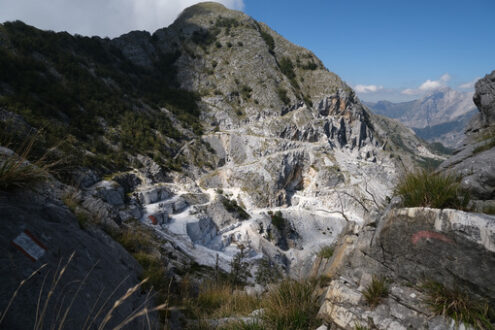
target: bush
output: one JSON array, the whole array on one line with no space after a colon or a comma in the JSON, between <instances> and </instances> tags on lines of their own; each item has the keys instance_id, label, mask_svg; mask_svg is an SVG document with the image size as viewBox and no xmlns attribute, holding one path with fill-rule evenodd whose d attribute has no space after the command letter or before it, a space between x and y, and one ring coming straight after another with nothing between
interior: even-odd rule
<instances>
[{"instance_id":1,"label":"bush","mask_svg":"<svg viewBox=\"0 0 495 330\"><path fill-rule=\"evenodd\" d=\"M245 260L246 255L244 251L245 247L242 245L240 245L240 251L233 257L230 265L231 267L231 271L228 277L229 277L230 282L233 286L245 284L247 278L250 273L248 268L249 264Z\"/></svg>"},{"instance_id":2,"label":"bush","mask_svg":"<svg viewBox=\"0 0 495 330\"><path fill-rule=\"evenodd\" d=\"M241 88L240 95L241 93L242 98L247 100L247 99L251 98L252 88L246 85L243 85Z\"/></svg>"},{"instance_id":3,"label":"bush","mask_svg":"<svg viewBox=\"0 0 495 330\"><path fill-rule=\"evenodd\" d=\"M388 286L385 279L373 276L371 283L367 286L363 292L363 296L364 296L367 303L373 308L377 306L381 301L384 298L388 296L389 292Z\"/></svg>"},{"instance_id":4,"label":"bush","mask_svg":"<svg viewBox=\"0 0 495 330\"><path fill-rule=\"evenodd\" d=\"M439 283L430 281L423 284L422 287L425 290L428 297L426 301L436 315L441 315L450 317L454 319L457 326L461 322L479 329L495 329L494 325L495 321L495 310L488 303L471 298L467 293L457 289L452 290L445 287Z\"/></svg>"},{"instance_id":5,"label":"bush","mask_svg":"<svg viewBox=\"0 0 495 330\"><path fill-rule=\"evenodd\" d=\"M313 294L314 288L313 284L309 281L303 282L292 280L285 280L278 285L270 289L265 298L262 305L264 312L262 317L263 323L268 329L304 329L315 328L316 315L319 307L315 295Z\"/></svg>"},{"instance_id":6,"label":"bush","mask_svg":"<svg viewBox=\"0 0 495 330\"><path fill-rule=\"evenodd\" d=\"M274 55L275 42L274 41L273 37L267 32L266 32L258 26L260 34L265 43L268 47L269 51L270 54Z\"/></svg>"},{"instance_id":7,"label":"bush","mask_svg":"<svg viewBox=\"0 0 495 330\"><path fill-rule=\"evenodd\" d=\"M238 218L242 220L246 220L250 218L250 215L239 205L238 204L236 200L230 200L226 198L222 198L222 203L226 210L231 213L235 213L235 214Z\"/></svg>"},{"instance_id":8,"label":"bush","mask_svg":"<svg viewBox=\"0 0 495 330\"><path fill-rule=\"evenodd\" d=\"M334 252L334 248L331 246L323 246L318 253L318 256L322 258L328 259L332 257Z\"/></svg>"},{"instance_id":9,"label":"bush","mask_svg":"<svg viewBox=\"0 0 495 330\"><path fill-rule=\"evenodd\" d=\"M279 231L283 231L285 229L286 221L283 217L281 211L276 211L274 215L273 213L271 216L271 221L272 225L276 227Z\"/></svg>"},{"instance_id":10,"label":"bush","mask_svg":"<svg viewBox=\"0 0 495 330\"><path fill-rule=\"evenodd\" d=\"M443 208L451 208L465 210L469 202L469 193L461 187L459 179L451 175L445 174L432 173L426 170L409 173L402 178L395 190L395 194L401 196L405 207L420 207Z\"/></svg>"},{"instance_id":11,"label":"bush","mask_svg":"<svg viewBox=\"0 0 495 330\"><path fill-rule=\"evenodd\" d=\"M279 267L266 256L265 256L259 261L258 268L255 274L255 280L258 284L266 286L267 284L274 283L282 277L281 270L280 272Z\"/></svg>"},{"instance_id":12,"label":"bush","mask_svg":"<svg viewBox=\"0 0 495 330\"><path fill-rule=\"evenodd\" d=\"M278 88L277 89L277 93L281 101L286 105L288 105L290 103L290 99L287 95L287 90L281 87L280 87Z\"/></svg>"}]
</instances>

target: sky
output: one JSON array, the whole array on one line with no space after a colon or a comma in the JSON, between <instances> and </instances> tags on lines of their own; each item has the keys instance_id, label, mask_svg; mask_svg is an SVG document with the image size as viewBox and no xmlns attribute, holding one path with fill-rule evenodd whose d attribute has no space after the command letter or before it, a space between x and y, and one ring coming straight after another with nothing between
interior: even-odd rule
<instances>
[{"instance_id":1,"label":"sky","mask_svg":"<svg viewBox=\"0 0 495 330\"><path fill-rule=\"evenodd\" d=\"M476 80L495 69L495 37L494 28L495 0L306 0L302 1L278 0L217 0L227 7L243 11L257 20L264 22L287 39L312 51L320 58L328 69L334 72L355 89L361 99L368 101L375 101L384 99L396 102L415 99L438 88L447 86L462 91L471 91ZM200 1L192 0L0 0L0 22L19 19L38 28L82 34L114 37L132 30L147 30L152 32L171 23L183 9Z\"/></svg>"}]
</instances>

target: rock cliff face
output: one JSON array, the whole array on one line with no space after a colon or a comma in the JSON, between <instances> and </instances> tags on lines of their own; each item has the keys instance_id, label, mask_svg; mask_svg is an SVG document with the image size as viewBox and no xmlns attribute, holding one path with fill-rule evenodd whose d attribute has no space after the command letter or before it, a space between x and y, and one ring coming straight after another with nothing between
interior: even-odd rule
<instances>
[{"instance_id":1,"label":"rock cliff face","mask_svg":"<svg viewBox=\"0 0 495 330\"><path fill-rule=\"evenodd\" d=\"M495 71L476 82L473 100L478 107L479 112L471 121L466 130L466 141L463 148L456 154L441 164L440 169L461 175L463 178L462 184L471 191L475 198L485 201L480 203L480 208L486 207L493 204L495 197L495 124L494 116L495 110L494 97L495 99ZM485 202L491 200L493 202Z\"/></svg>"},{"instance_id":2,"label":"rock cliff face","mask_svg":"<svg viewBox=\"0 0 495 330\"><path fill-rule=\"evenodd\" d=\"M43 323L38 323L38 328L46 328L63 324L67 328L80 328L85 324L95 326L100 325L112 306L114 301L123 296L128 289L139 283L141 267L127 251L101 230L85 230L81 229L75 216L60 200L62 192L60 183L53 181L38 188L45 193L34 192L0 193L0 237L2 241L0 258L2 265L0 272L2 283L0 287L1 300L0 305L5 317L2 321L2 329L23 329L32 328L44 317ZM124 301L122 305L112 313L108 326L115 327L126 320L131 314L147 305L153 305L142 292L137 292ZM18 250L13 243L20 235L26 237L26 232L37 240L44 249L35 260ZM132 327L141 328L146 325L140 320L130 323ZM15 292L20 282L27 279L27 281ZM150 314L152 323L156 323L156 316ZM104 304L106 298L113 303ZM63 323L63 316L67 311L67 317ZM24 249L33 254L24 244ZM10 298L13 303L7 308ZM96 313L101 307L101 313Z\"/></svg>"},{"instance_id":3,"label":"rock cliff face","mask_svg":"<svg viewBox=\"0 0 495 330\"><path fill-rule=\"evenodd\" d=\"M413 208L397 208L400 201L394 198L382 213L368 216L361 228L349 227L339 239L333 256L329 259L317 258L310 273L313 276L323 276L331 281L322 294L324 298L318 315L328 323L346 329L353 329L359 325L374 329L452 329L457 327L454 320L436 315L428 303L431 299L430 283L441 283L442 292L462 292L475 301L483 301L490 306L495 306L494 282L491 275L495 269L495 217L492 215L445 209ZM447 160L440 166L440 170L457 174L462 177L462 185L470 190L474 199L472 206L475 210L493 213L494 169L493 118L493 73L477 82L474 99L481 113L474 118L467 133L467 143L461 151ZM372 282L381 279L388 288L388 293L377 306L372 306L366 299L364 294ZM474 325L481 329L493 329L493 319L488 314L486 323Z\"/></svg>"},{"instance_id":4,"label":"rock cliff face","mask_svg":"<svg viewBox=\"0 0 495 330\"><path fill-rule=\"evenodd\" d=\"M313 270L314 275L321 274L332 279L326 291L324 301L319 313L321 318L344 329L353 329L358 325L379 329L454 329L454 320L434 315L430 306L426 303L429 294L423 284L432 281L441 283L446 287L455 287L473 295L487 298L492 305L495 298L491 274L495 267L494 223L493 216L466 213L461 211L419 208L389 209L381 218L372 220L357 234L350 232L340 239L333 257L329 260L318 260ZM389 293L376 308L369 305L362 294L374 279L384 278L389 288Z\"/></svg>"}]
</instances>

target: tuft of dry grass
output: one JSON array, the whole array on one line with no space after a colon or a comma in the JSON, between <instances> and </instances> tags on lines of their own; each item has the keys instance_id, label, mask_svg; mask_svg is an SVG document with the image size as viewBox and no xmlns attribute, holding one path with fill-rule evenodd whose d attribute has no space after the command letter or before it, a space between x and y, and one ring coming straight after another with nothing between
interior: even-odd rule
<instances>
[{"instance_id":1,"label":"tuft of dry grass","mask_svg":"<svg viewBox=\"0 0 495 330\"><path fill-rule=\"evenodd\" d=\"M264 311L262 318L263 324L266 328L273 329L306 329L316 327L316 315L319 307L314 292L314 284L310 281L299 281L286 279L279 284L272 287L264 298L262 304Z\"/></svg>"},{"instance_id":2,"label":"tuft of dry grass","mask_svg":"<svg viewBox=\"0 0 495 330\"><path fill-rule=\"evenodd\" d=\"M373 276L371 283L367 286L363 292L362 292L365 299L369 306L373 308L380 304L383 298L387 297L389 293L388 285L385 279Z\"/></svg>"},{"instance_id":3,"label":"tuft of dry grass","mask_svg":"<svg viewBox=\"0 0 495 330\"><path fill-rule=\"evenodd\" d=\"M261 307L260 297L254 295L250 295L245 292L236 290L229 282L213 281L208 281L203 283L199 289L197 297L187 300L188 309L198 318L220 318L232 316L244 316Z\"/></svg>"},{"instance_id":4,"label":"tuft of dry grass","mask_svg":"<svg viewBox=\"0 0 495 330\"><path fill-rule=\"evenodd\" d=\"M50 329L63 329L70 313L74 302L80 293L84 292L83 288L89 276L98 263L95 263L82 280L73 280L79 281L79 285L76 291L69 297L63 296L60 304L55 302L55 297L59 296L64 289L59 286L61 281L74 258L75 253L74 251L63 265L61 260L54 273L50 285L45 288L49 273L45 275L37 300L36 309L36 313L32 316L34 319L34 325L33 329L40 330L45 328L45 322L49 317L51 321ZM104 329L112 318L115 310L123 304L133 295L137 292L141 292L143 285L147 282L147 278L127 290L122 296L116 299L112 298L127 278L125 278L114 290L101 305L99 296L88 314L85 323L81 325L81 329ZM144 302L133 311L123 320L112 329L121 329L139 317L145 317L148 322L148 328L151 329L151 325L149 321L149 315L155 312L162 311L168 308L167 302L154 307L148 307L152 300L153 296L148 294ZM5 317L18 294L19 290L36 274L48 265L45 264L33 272L29 277L22 281L14 292L7 305L0 315L0 328ZM113 303L101 320L98 324L99 317L113 300ZM56 312L56 316L50 314Z\"/></svg>"},{"instance_id":5,"label":"tuft of dry grass","mask_svg":"<svg viewBox=\"0 0 495 330\"><path fill-rule=\"evenodd\" d=\"M458 289L450 289L437 282L429 281L421 285L427 295L426 302L436 315L441 315L450 317L455 320L456 325L463 323L478 329L495 329L495 309L486 302L472 298L468 293Z\"/></svg>"},{"instance_id":6,"label":"tuft of dry grass","mask_svg":"<svg viewBox=\"0 0 495 330\"><path fill-rule=\"evenodd\" d=\"M42 129L35 133L27 136L19 146L16 151L9 155L4 155L0 161L0 190L8 191L21 188L28 189L32 189L35 185L45 181L50 178L49 172L54 170L61 161L49 160L52 151L56 149L56 146L48 150L36 160L28 161L28 157L33 149L35 143L42 137ZM10 142L2 139L0 145L10 148Z\"/></svg>"},{"instance_id":7,"label":"tuft of dry grass","mask_svg":"<svg viewBox=\"0 0 495 330\"><path fill-rule=\"evenodd\" d=\"M424 169L419 171L409 173L402 177L395 189L395 194L403 198L403 205L406 207L420 207L443 208L450 208L464 210L466 209L470 199L469 193L461 187L459 178L452 175L433 173Z\"/></svg>"}]
</instances>

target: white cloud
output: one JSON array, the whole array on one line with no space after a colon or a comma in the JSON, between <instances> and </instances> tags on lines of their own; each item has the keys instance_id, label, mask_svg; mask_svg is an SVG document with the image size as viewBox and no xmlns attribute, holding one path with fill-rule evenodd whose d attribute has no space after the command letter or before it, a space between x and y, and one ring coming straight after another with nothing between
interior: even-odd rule
<instances>
[{"instance_id":1,"label":"white cloud","mask_svg":"<svg viewBox=\"0 0 495 330\"><path fill-rule=\"evenodd\" d=\"M408 95L415 95L419 94L419 91L415 89L412 89L408 88L410 89L406 89L402 91L401 90L401 94Z\"/></svg>"},{"instance_id":2,"label":"white cloud","mask_svg":"<svg viewBox=\"0 0 495 330\"><path fill-rule=\"evenodd\" d=\"M354 87L354 89L359 93L373 93L379 91L383 89L383 86L371 85L363 85L359 84Z\"/></svg>"},{"instance_id":3,"label":"white cloud","mask_svg":"<svg viewBox=\"0 0 495 330\"><path fill-rule=\"evenodd\" d=\"M16 20L21 20L28 24L44 29L63 31L85 35L94 35L114 37L132 30L146 30L152 32L160 28L168 26L185 8L202 1L195 0L76 0L0 0L0 22ZM245 7L243 0L216 0L229 8L241 10Z\"/></svg>"},{"instance_id":4,"label":"white cloud","mask_svg":"<svg viewBox=\"0 0 495 330\"><path fill-rule=\"evenodd\" d=\"M442 75L440 79L443 82L448 82L451 78L451 76L447 73L446 73Z\"/></svg>"},{"instance_id":5,"label":"white cloud","mask_svg":"<svg viewBox=\"0 0 495 330\"><path fill-rule=\"evenodd\" d=\"M473 89L475 84L481 77L476 77L475 79L469 82L464 83L458 86L459 88L464 89Z\"/></svg>"},{"instance_id":6,"label":"white cloud","mask_svg":"<svg viewBox=\"0 0 495 330\"><path fill-rule=\"evenodd\" d=\"M419 86L419 90L424 91L435 89L436 89L442 86L443 82L444 81L437 81L427 80Z\"/></svg>"},{"instance_id":7,"label":"white cloud","mask_svg":"<svg viewBox=\"0 0 495 330\"><path fill-rule=\"evenodd\" d=\"M428 91L434 90L443 87L445 87L447 82L451 79L451 76L447 73L446 73L441 76L439 80L431 80L429 79L424 82L416 89L409 88L402 91L401 90L401 94L408 95L418 95Z\"/></svg>"}]
</instances>

